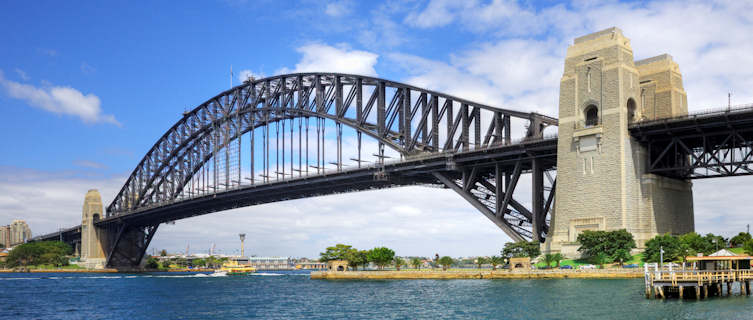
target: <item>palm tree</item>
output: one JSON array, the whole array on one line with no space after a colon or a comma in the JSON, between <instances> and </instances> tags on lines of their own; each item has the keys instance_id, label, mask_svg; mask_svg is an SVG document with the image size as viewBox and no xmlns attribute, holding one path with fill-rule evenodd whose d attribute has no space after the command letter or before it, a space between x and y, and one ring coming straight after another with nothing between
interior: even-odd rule
<instances>
[{"instance_id":1,"label":"palm tree","mask_svg":"<svg viewBox=\"0 0 753 320\"><path fill-rule=\"evenodd\" d=\"M484 257L478 257L476 260L476 264L477 264L479 269L481 269L481 266L484 264L488 263L488 259Z\"/></svg>"},{"instance_id":2,"label":"palm tree","mask_svg":"<svg viewBox=\"0 0 753 320\"><path fill-rule=\"evenodd\" d=\"M556 253L552 255L553 261L557 262L556 263L556 267L558 268L560 267L560 263L563 259L564 261L564 256L560 253Z\"/></svg>"},{"instance_id":3,"label":"palm tree","mask_svg":"<svg viewBox=\"0 0 753 320\"><path fill-rule=\"evenodd\" d=\"M395 256L394 260L393 260L397 271L399 271L401 266L404 265L405 265L405 261L402 258Z\"/></svg>"},{"instance_id":4,"label":"palm tree","mask_svg":"<svg viewBox=\"0 0 753 320\"><path fill-rule=\"evenodd\" d=\"M553 254L545 254L543 258L544 263L546 264L545 268L547 269L550 268L551 264L554 260Z\"/></svg>"},{"instance_id":5,"label":"palm tree","mask_svg":"<svg viewBox=\"0 0 753 320\"><path fill-rule=\"evenodd\" d=\"M503 258L499 256L492 256L489 261L493 268L493 270L496 270L497 265L500 265L504 263Z\"/></svg>"},{"instance_id":6,"label":"palm tree","mask_svg":"<svg viewBox=\"0 0 753 320\"><path fill-rule=\"evenodd\" d=\"M420 267L422 263L421 259L417 258L412 258L410 262L411 265L416 269L420 270Z\"/></svg>"}]
</instances>

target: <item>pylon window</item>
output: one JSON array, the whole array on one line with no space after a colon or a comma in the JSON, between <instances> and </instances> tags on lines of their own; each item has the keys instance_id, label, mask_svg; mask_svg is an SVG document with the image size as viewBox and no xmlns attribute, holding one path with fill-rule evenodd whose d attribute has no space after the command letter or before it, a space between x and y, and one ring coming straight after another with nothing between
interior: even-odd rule
<instances>
[{"instance_id":1,"label":"pylon window","mask_svg":"<svg viewBox=\"0 0 753 320\"><path fill-rule=\"evenodd\" d=\"M598 108L594 105L590 105L584 110L585 118L585 127L591 127L599 125Z\"/></svg>"}]
</instances>

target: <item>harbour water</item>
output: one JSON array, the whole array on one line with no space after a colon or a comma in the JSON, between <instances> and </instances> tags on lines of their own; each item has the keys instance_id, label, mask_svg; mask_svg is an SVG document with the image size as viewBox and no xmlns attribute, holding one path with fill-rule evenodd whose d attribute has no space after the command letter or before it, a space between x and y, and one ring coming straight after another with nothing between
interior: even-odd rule
<instances>
[{"instance_id":1,"label":"harbour water","mask_svg":"<svg viewBox=\"0 0 753 320\"><path fill-rule=\"evenodd\" d=\"M286 319L295 318L327 319L340 318L425 319L484 318L514 319L753 319L753 297L736 296L703 300L656 300L644 298L643 279L479 280L410 280L336 281L310 280L307 272L281 272L277 271L237 277L214 277L209 275L161 273L149 274L108 274L22 273L0 274L0 319L227 319L242 318Z\"/></svg>"}]
</instances>

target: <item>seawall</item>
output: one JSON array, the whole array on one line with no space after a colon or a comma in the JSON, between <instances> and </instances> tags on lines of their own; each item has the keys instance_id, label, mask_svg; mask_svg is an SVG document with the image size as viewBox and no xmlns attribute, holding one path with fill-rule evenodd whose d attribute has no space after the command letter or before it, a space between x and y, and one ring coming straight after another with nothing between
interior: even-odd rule
<instances>
[{"instance_id":1,"label":"seawall","mask_svg":"<svg viewBox=\"0 0 753 320\"><path fill-rule=\"evenodd\" d=\"M553 269L551 270L517 270L513 271L507 270L462 270L434 271L430 270L424 271L411 270L401 271L323 271L311 272L311 279L315 279L334 280L339 279L362 280L403 279L561 279L568 278L591 279L609 279L632 278L642 278L644 274L642 269L606 269L584 270L565 270Z\"/></svg>"}]
</instances>

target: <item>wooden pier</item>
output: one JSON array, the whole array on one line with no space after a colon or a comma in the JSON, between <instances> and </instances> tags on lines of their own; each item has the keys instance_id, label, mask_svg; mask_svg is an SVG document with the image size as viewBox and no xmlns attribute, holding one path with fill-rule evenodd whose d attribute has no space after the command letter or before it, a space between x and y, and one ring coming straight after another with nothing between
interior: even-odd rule
<instances>
[{"instance_id":1,"label":"wooden pier","mask_svg":"<svg viewBox=\"0 0 753 320\"><path fill-rule=\"evenodd\" d=\"M718 296L731 295L733 286L739 286L739 293L742 295L751 295L750 282L753 279L753 270L721 270L709 271L687 270L670 271L662 270L664 271L650 272L646 273L646 299L651 297L664 299L669 297L702 299L711 296Z\"/></svg>"},{"instance_id":2,"label":"wooden pier","mask_svg":"<svg viewBox=\"0 0 753 320\"><path fill-rule=\"evenodd\" d=\"M753 269L750 268L752 256L737 256L726 250L722 250L709 256L685 257L690 264L690 269L673 270L671 266L667 268L660 268L652 269L645 266L645 292L646 298L659 298L663 299L674 297L681 299L687 298L704 299L710 296L729 296L733 294L733 287L739 287L738 295L751 295L750 283L753 278ZM721 253L726 255L719 255Z\"/></svg>"}]
</instances>

